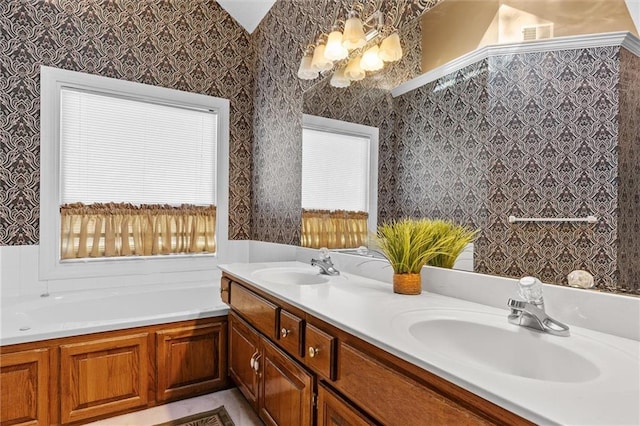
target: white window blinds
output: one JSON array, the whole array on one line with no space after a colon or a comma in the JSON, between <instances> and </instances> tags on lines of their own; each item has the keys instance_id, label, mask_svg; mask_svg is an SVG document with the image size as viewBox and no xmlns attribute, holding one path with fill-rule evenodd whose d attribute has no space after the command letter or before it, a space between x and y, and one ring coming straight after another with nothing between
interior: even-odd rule
<instances>
[{"instance_id":1,"label":"white window blinds","mask_svg":"<svg viewBox=\"0 0 640 426\"><path fill-rule=\"evenodd\" d=\"M304 128L303 133L302 166L302 208L309 210L316 209L357 211L368 212L368 208L370 140L366 137L356 136Z\"/></svg>"},{"instance_id":2,"label":"white window blinds","mask_svg":"<svg viewBox=\"0 0 640 426\"><path fill-rule=\"evenodd\" d=\"M214 112L189 109L108 95L63 88L61 92L60 146L61 154L61 204L81 202L86 204L97 203L167 204L176 206L181 204L208 205L216 204L216 155L217 117Z\"/></svg>"}]
</instances>

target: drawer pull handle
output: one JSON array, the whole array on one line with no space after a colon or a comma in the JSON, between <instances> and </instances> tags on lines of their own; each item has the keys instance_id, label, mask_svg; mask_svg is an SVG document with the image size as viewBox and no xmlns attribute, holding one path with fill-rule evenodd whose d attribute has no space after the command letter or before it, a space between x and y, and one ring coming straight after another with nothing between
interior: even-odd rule
<instances>
[{"instance_id":1,"label":"drawer pull handle","mask_svg":"<svg viewBox=\"0 0 640 426\"><path fill-rule=\"evenodd\" d=\"M308 352L310 357L313 358L320 352L320 350L319 348L309 347Z\"/></svg>"},{"instance_id":2,"label":"drawer pull handle","mask_svg":"<svg viewBox=\"0 0 640 426\"><path fill-rule=\"evenodd\" d=\"M291 330L289 330L283 327L281 330L281 336L284 338L291 334Z\"/></svg>"},{"instance_id":3,"label":"drawer pull handle","mask_svg":"<svg viewBox=\"0 0 640 426\"><path fill-rule=\"evenodd\" d=\"M260 374L259 371L260 365L259 360L261 356L262 355L258 354L254 361L253 366L255 373L255 374L259 375Z\"/></svg>"}]
</instances>

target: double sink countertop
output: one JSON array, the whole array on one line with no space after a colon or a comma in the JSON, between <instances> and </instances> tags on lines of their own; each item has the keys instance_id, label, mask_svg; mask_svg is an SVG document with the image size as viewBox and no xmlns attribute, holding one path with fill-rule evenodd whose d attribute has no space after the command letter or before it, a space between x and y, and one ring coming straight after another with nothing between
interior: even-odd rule
<instances>
[{"instance_id":1,"label":"double sink countertop","mask_svg":"<svg viewBox=\"0 0 640 426\"><path fill-rule=\"evenodd\" d=\"M414 296L393 294L392 284L348 273L335 276L319 276L317 268L301 262L269 262L265 263L239 263L220 265L221 270L372 344L400 358L435 374L527 419L539 424L640 425L640 342L570 325L570 337L554 336L507 323L508 310L427 292Z\"/></svg>"}]
</instances>

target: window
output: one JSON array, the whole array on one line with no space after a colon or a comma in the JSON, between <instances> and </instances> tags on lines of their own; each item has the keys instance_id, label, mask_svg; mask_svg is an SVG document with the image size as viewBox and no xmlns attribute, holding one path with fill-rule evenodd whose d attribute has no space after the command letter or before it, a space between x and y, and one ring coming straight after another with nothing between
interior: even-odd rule
<instances>
[{"instance_id":1,"label":"window","mask_svg":"<svg viewBox=\"0 0 640 426\"><path fill-rule=\"evenodd\" d=\"M307 247L349 248L367 244L369 230L376 230L377 192L377 167L378 129L372 127L336 120L306 115L303 118L302 168L302 232L301 245Z\"/></svg>"},{"instance_id":2,"label":"window","mask_svg":"<svg viewBox=\"0 0 640 426\"><path fill-rule=\"evenodd\" d=\"M228 100L69 71L42 67L41 196L41 277L46 279L73 276L105 276L155 272L211 269L211 257L227 239Z\"/></svg>"}]
</instances>

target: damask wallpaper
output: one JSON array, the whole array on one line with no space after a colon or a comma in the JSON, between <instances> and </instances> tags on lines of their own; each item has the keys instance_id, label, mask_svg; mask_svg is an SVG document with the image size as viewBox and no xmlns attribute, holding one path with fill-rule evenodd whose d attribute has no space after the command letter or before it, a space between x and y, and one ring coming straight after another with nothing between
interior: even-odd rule
<instances>
[{"instance_id":1,"label":"damask wallpaper","mask_svg":"<svg viewBox=\"0 0 640 426\"><path fill-rule=\"evenodd\" d=\"M566 275L574 269L585 269L594 274L599 289L639 293L637 263L628 258L638 251L638 200L630 194L638 194L637 165L634 148L637 138L638 89L635 85L638 59L617 46L538 53L495 56L401 96L395 100L398 144L398 167L396 176L399 214L409 216L446 217L482 229L476 245L475 269L479 272L514 277L533 274L548 282L566 283ZM531 217L582 217L593 214L599 218L598 224L508 223L508 216ZM627 213L618 229L618 209ZM626 195L619 194L618 178ZM618 155L626 166L618 165Z\"/></svg>"},{"instance_id":2,"label":"damask wallpaper","mask_svg":"<svg viewBox=\"0 0 640 426\"><path fill-rule=\"evenodd\" d=\"M618 208L618 231L619 241L618 254L619 282L628 285L617 290L634 289L636 294L640 294L640 283L638 279L640 275L640 127L640 64L640 59L625 49L620 49L619 129L618 165L619 169Z\"/></svg>"},{"instance_id":3,"label":"damask wallpaper","mask_svg":"<svg viewBox=\"0 0 640 426\"><path fill-rule=\"evenodd\" d=\"M230 99L230 195L229 236L236 239L250 238L251 227L251 154L255 55L250 37L214 0L164 0L145 2L134 0L2 0L0 4L0 138L2 142L0 168L0 245L38 244L40 119L39 106L39 65L45 65L226 98Z\"/></svg>"}]
</instances>

